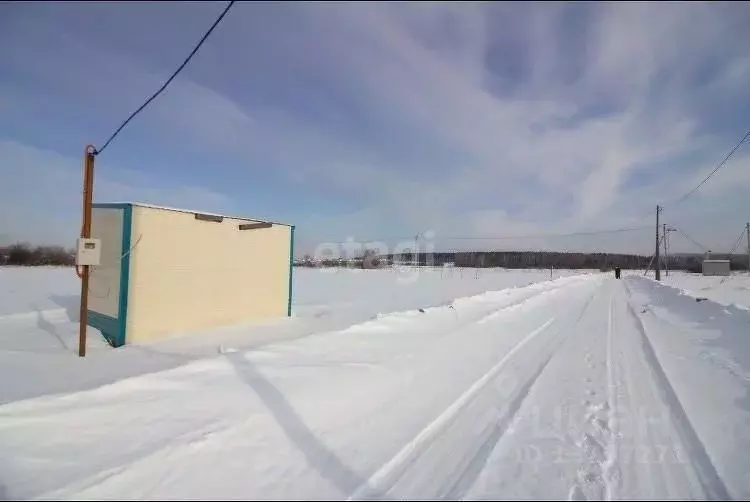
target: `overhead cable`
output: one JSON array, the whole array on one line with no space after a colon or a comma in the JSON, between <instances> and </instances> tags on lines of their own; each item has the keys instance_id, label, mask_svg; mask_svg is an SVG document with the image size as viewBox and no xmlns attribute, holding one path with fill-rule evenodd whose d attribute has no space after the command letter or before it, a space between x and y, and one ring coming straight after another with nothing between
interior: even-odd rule
<instances>
[{"instance_id":1,"label":"overhead cable","mask_svg":"<svg viewBox=\"0 0 750 502\"><path fill-rule=\"evenodd\" d=\"M730 252L729 253L731 256L737 250L742 241L745 236L746 232L744 228L743 229L739 236L732 247Z\"/></svg>"},{"instance_id":2,"label":"overhead cable","mask_svg":"<svg viewBox=\"0 0 750 502\"><path fill-rule=\"evenodd\" d=\"M683 230L679 228L675 228L681 235L694 244L699 247L705 252L706 252L710 250L705 246L698 242L689 235Z\"/></svg>"},{"instance_id":3,"label":"overhead cable","mask_svg":"<svg viewBox=\"0 0 750 502\"><path fill-rule=\"evenodd\" d=\"M185 67L197 52L203 44L226 15L236 1L232 0L227 5L221 14L214 22L208 30L202 37L192 51L182 63L156 92L150 97L123 122L106 141L101 148L95 150L94 154L98 155L104 151L126 125L142 111L160 94L161 94L174 79Z\"/></svg>"},{"instance_id":4,"label":"overhead cable","mask_svg":"<svg viewBox=\"0 0 750 502\"><path fill-rule=\"evenodd\" d=\"M719 169L723 167L739 148L750 136L750 131L749 129L740 140L724 158L700 183L677 200L673 205L677 205L689 197L700 189Z\"/></svg>"}]
</instances>

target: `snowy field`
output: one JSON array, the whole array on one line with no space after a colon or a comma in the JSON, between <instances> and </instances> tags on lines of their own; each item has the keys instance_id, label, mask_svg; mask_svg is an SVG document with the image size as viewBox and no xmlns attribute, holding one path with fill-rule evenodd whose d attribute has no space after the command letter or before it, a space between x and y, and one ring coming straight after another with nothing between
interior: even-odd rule
<instances>
[{"instance_id":1,"label":"snowy field","mask_svg":"<svg viewBox=\"0 0 750 502\"><path fill-rule=\"evenodd\" d=\"M426 269L378 270L334 269L320 270L295 268L293 317L245 326L234 326L205 332L177 333L169 340L112 350L93 327L89 329L88 352L92 356L82 363L68 356L77 351L80 282L71 268L54 267L0 267L0 367L3 375L12 375L14 383L0 388L0 403L46 394L91 388L123 378L174 367L199 358L216 356L219 352L254 348L270 343L348 327L388 313L449 304L453 299L475 295L488 291L524 286L551 279L551 271L487 269ZM552 272L554 278L588 272L561 270Z\"/></svg>"},{"instance_id":2,"label":"snowy field","mask_svg":"<svg viewBox=\"0 0 750 502\"><path fill-rule=\"evenodd\" d=\"M749 305L748 295L718 296L697 303L692 295L726 294L727 284L748 284L741 276L719 283L711 278L674 273L666 286L633 273L616 282L611 274L550 271L466 270L393 271L296 270L294 318L176 336L166 341L112 350L91 334L88 358L75 357L78 282L70 269L0 269L0 499L518 499L748 499L750 491L750 312L730 304Z\"/></svg>"},{"instance_id":3,"label":"snowy field","mask_svg":"<svg viewBox=\"0 0 750 502\"><path fill-rule=\"evenodd\" d=\"M750 310L750 274L743 272L733 272L729 277L704 277L699 274L693 274L682 272L670 272L668 276L663 276L663 282L673 287L683 290L685 294L693 296L706 298L726 306L733 306Z\"/></svg>"}]
</instances>

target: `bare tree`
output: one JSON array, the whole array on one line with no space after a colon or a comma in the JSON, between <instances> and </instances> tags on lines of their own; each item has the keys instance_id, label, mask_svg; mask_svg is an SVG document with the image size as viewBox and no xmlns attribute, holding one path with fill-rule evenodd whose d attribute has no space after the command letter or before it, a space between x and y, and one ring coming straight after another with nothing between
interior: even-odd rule
<instances>
[{"instance_id":1,"label":"bare tree","mask_svg":"<svg viewBox=\"0 0 750 502\"><path fill-rule=\"evenodd\" d=\"M381 261L377 254L375 250L369 249L365 249L362 259L362 269L372 269L379 268L381 264Z\"/></svg>"},{"instance_id":2,"label":"bare tree","mask_svg":"<svg viewBox=\"0 0 750 502\"><path fill-rule=\"evenodd\" d=\"M18 243L8 247L6 254L6 262L10 265L38 266L51 265L72 266L75 261L73 250L67 250L60 246L39 246L33 247L26 243Z\"/></svg>"}]
</instances>

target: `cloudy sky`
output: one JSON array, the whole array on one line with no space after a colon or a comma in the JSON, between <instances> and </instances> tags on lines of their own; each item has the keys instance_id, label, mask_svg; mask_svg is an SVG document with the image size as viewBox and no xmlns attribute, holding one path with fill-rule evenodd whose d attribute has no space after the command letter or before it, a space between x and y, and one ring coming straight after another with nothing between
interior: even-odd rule
<instances>
[{"instance_id":1,"label":"cloudy sky","mask_svg":"<svg viewBox=\"0 0 750 502\"><path fill-rule=\"evenodd\" d=\"M297 225L301 254L326 241L384 241L390 245L421 232L434 231L433 245L440 249L509 248L651 252L653 248L653 211L658 202L667 206L663 218L711 249L728 251L750 216L750 145L746 144L701 191L676 206L672 203L700 181L750 128L750 5L743 3L565 3L413 3L238 3L168 90L129 125L97 160L95 201L131 200L284 221ZM117 125L167 78L223 9L223 3L16 3L0 3L0 238L71 245L80 225L81 164L85 144L101 145ZM527 236L643 226L643 230L604 235L500 240L481 237ZM701 251L683 237L672 236L674 250Z\"/></svg>"}]
</instances>

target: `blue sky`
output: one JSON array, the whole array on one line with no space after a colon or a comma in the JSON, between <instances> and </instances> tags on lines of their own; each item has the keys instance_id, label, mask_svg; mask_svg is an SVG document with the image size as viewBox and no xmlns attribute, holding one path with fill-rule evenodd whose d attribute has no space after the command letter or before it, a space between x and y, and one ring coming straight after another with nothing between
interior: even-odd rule
<instances>
[{"instance_id":1,"label":"blue sky","mask_svg":"<svg viewBox=\"0 0 750 502\"><path fill-rule=\"evenodd\" d=\"M750 147L746 146L696 195L673 209L668 204L697 184L747 130L750 107L750 8L747 4L657 3L504 4L496 3L238 3L172 86L128 126L97 160L95 200L132 200L283 221L297 225L300 253L328 240L387 240L433 230L437 248L512 248L649 252L653 246L651 229L622 235L495 241L453 238L572 232L653 223L646 215L658 201L667 205L664 218L715 250L730 247L750 214L746 201L750 182ZM223 8L222 3L51 3L21 2L0 5L0 227L4 240L72 244L80 224L81 158L86 143L98 144L171 73ZM673 237L675 250L700 251L691 244Z\"/></svg>"}]
</instances>

